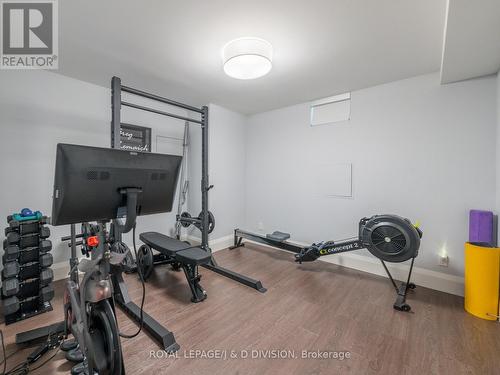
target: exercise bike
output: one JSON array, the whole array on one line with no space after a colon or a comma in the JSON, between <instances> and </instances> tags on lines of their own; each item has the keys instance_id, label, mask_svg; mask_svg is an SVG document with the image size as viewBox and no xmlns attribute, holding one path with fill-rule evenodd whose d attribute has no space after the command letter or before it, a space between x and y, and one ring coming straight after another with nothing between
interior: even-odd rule
<instances>
[{"instance_id":1,"label":"exercise bike","mask_svg":"<svg viewBox=\"0 0 500 375\"><path fill-rule=\"evenodd\" d=\"M423 232L408 219L395 215L376 215L369 218L360 219L358 236L338 241L322 241L305 247L289 241L290 234L278 231L266 235L262 235L238 229L234 231L234 244L231 250L245 245L241 242L244 238L296 253L295 261L299 263L314 261L323 256L359 250L364 248L380 260L397 294L397 298L393 305L394 309L407 312L411 310L411 306L405 302L408 290L417 288L415 284L410 282L415 259L417 257ZM400 263L411 259L407 280L398 286L390 272L385 262Z\"/></svg>"},{"instance_id":2,"label":"exercise bike","mask_svg":"<svg viewBox=\"0 0 500 375\"><path fill-rule=\"evenodd\" d=\"M112 265L120 265L123 261L125 254L112 252L109 243L109 237L106 231L106 222L100 222L96 224L82 223L82 234L74 235L74 228L72 224L72 235L68 237L63 237L62 240L71 240L69 245L72 249L70 277L66 284L64 299L65 329L66 336L71 333L76 339L67 346L68 350L78 345L77 351L69 352L70 356L81 356L81 362L73 367L72 374L124 374L124 367L118 327L116 321L112 282L110 275ZM76 250L76 245L82 245L82 254L89 258L78 261ZM83 280L79 282L79 272L83 273ZM75 242L78 237L81 241Z\"/></svg>"},{"instance_id":3,"label":"exercise bike","mask_svg":"<svg viewBox=\"0 0 500 375\"><path fill-rule=\"evenodd\" d=\"M143 327L162 343L165 350L174 351L179 348L172 334L143 311L145 296L144 283L142 303L140 308L131 302L121 277L121 266L127 256L128 251L116 251L116 244L119 240L117 234L126 233L134 229L137 216L171 211L181 159L179 156L162 154L141 153L76 145L58 144L57 149L52 212L52 224L56 226L71 224L71 277L66 286L65 295L65 330L73 334L80 350L82 362L73 368L72 373L121 375L125 373L120 337L129 338L135 337ZM137 332L131 335L120 334L115 317L115 302L132 314L140 326ZM74 224L93 221L98 224L83 224L81 237L85 252L90 257L79 262L76 256L77 237ZM109 234L105 225L112 220L115 232ZM78 271L83 273L83 280L78 283Z\"/></svg>"}]
</instances>

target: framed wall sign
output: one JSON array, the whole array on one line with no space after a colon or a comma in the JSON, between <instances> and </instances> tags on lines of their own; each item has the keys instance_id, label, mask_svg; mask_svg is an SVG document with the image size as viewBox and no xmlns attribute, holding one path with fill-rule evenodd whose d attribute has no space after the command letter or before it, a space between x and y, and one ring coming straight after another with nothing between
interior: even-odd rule
<instances>
[{"instance_id":1,"label":"framed wall sign","mask_svg":"<svg viewBox=\"0 0 500 375\"><path fill-rule=\"evenodd\" d=\"M120 148L124 150L143 152L151 152L151 128L128 124L122 123L120 127Z\"/></svg>"}]
</instances>

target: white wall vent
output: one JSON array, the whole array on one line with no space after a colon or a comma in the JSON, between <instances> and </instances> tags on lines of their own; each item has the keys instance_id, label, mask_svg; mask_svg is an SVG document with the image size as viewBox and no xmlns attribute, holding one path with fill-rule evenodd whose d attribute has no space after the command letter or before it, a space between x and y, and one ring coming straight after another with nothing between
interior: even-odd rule
<instances>
[{"instance_id":1,"label":"white wall vent","mask_svg":"<svg viewBox=\"0 0 500 375\"><path fill-rule=\"evenodd\" d=\"M345 93L311 102L310 107L310 122L311 126L315 126L350 120L351 104L351 93Z\"/></svg>"}]
</instances>

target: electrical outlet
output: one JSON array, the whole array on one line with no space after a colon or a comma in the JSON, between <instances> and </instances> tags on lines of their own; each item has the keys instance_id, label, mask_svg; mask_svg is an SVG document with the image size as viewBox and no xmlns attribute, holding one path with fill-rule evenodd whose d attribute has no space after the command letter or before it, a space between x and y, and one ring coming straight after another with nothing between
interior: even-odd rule
<instances>
[{"instance_id":1,"label":"electrical outlet","mask_svg":"<svg viewBox=\"0 0 500 375\"><path fill-rule=\"evenodd\" d=\"M448 267L449 263L449 257L447 256L440 256L439 261L439 266L446 267Z\"/></svg>"}]
</instances>

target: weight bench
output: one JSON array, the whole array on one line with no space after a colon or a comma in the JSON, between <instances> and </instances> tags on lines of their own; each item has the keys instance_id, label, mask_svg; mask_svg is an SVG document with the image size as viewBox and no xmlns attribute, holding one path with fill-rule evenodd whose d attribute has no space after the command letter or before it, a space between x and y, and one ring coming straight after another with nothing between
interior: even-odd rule
<instances>
[{"instance_id":1,"label":"weight bench","mask_svg":"<svg viewBox=\"0 0 500 375\"><path fill-rule=\"evenodd\" d=\"M162 264L171 264L174 270L180 270L182 267L192 293L191 301L196 303L205 300L207 295L199 283L201 277L198 272L198 266L208 264L211 260L211 254L199 247L191 246L188 242L184 242L157 232L147 232L140 234L139 238L144 244L139 248L138 255L137 264L141 269L145 281L151 274L155 265ZM152 249L158 251L158 254L153 254Z\"/></svg>"}]
</instances>

